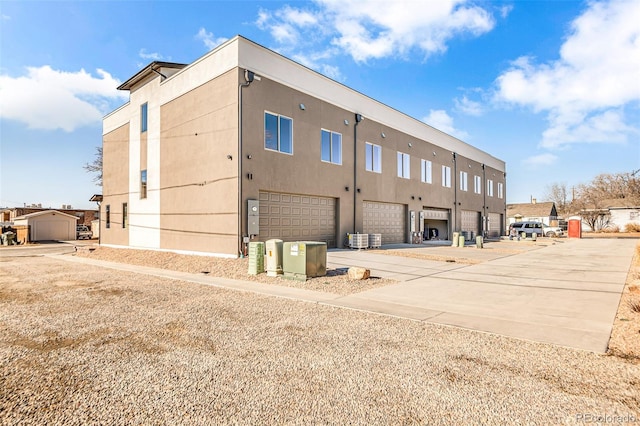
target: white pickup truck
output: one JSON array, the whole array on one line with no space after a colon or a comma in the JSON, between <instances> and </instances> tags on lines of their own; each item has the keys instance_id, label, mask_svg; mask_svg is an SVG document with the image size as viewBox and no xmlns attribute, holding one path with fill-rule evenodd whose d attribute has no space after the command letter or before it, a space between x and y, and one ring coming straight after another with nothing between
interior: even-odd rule
<instances>
[{"instance_id":1,"label":"white pickup truck","mask_svg":"<svg viewBox=\"0 0 640 426\"><path fill-rule=\"evenodd\" d=\"M76 238L79 240L86 239L90 239L94 236L93 235L92 231L85 225L77 225L77 227Z\"/></svg>"}]
</instances>

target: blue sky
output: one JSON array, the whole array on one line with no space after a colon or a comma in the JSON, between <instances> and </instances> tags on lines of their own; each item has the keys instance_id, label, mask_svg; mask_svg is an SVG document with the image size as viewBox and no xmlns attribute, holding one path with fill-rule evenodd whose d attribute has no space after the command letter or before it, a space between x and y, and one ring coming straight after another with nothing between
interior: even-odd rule
<instances>
[{"instance_id":1,"label":"blue sky","mask_svg":"<svg viewBox=\"0 0 640 426\"><path fill-rule=\"evenodd\" d=\"M565 183L568 187L589 181L600 173L631 172L640 166L640 1L371 1L367 0L269 1L122 1L46 2L0 1L0 207L37 203L55 208L67 203L79 208L96 208L88 199L101 190L82 166L94 159L96 147L101 144L101 117L127 101L128 94L115 88L153 60L190 63L237 33L484 150L507 162L507 202L528 202L532 196L542 200L550 183Z\"/></svg>"}]
</instances>

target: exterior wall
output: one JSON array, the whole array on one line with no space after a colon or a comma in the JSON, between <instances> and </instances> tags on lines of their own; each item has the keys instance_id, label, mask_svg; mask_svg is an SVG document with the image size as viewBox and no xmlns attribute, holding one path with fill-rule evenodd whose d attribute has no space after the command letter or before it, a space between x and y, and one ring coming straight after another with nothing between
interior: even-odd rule
<instances>
[{"instance_id":1,"label":"exterior wall","mask_svg":"<svg viewBox=\"0 0 640 426\"><path fill-rule=\"evenodd\" d=\"M237 253L238 247L238 159L237 153L238 93L239 75L234 71L226 73L183 95L161 106L160 183L161 192L160 203L160 245L161 249L221 253Z\"/></svg>"},{"instance_id":2,"label":"exterior wall","mask_svg":"<svg viewBox=\"0 0 640 426\"><path fill-rule=\"evenodd\" d=\"M99 229L100 240L102 244L128 246L129 242L129 228L123 228L123 218L122 205L129 202L129 145L130 125L127 123L111 131L103 136L103 200L100 206L101 212L100 216ZM107 215L106 210L108 205L110 209L110 227L106 228Z\"/></svg>"},{"instance_id":3,"label":"exterior wall","mask_svg":"<svg viewBox=\"0 0 640 426\"><path fill-rule=\"evenodd\" d=\"M450 211L450 219L438 221L448 226L447 233L460 229L462 210L477 212L480 219L490 212L505 215L505 201L498 197L497 184L505 182L504 163L482 151L245 39L238 37L224 44L165 80L152 73L131 85L131 101L104 119L105 180L101 218L104 225L106 204L111 206L112 229L102 228L102 243L165 250L237 255L242 237L247 235L247 201L259 199L261 191L328 197L336 200L336 241L341 242L343 234L363 231L363 201L401 204L406 212L436 209ZM293 154L286 154L265 149L265 111L285 116L293 120ZM321 161L321 128L342 134L342 164L338 165ZM367 142L382 146L382 173L365 171L365 146ZM397 152L410 154L410 179L397 177ZM123 201L128 203L130 227L124 229L113 229L120 213ZM421 182L421 159L432 161L432 184ZM148 131L140 133L140 107L145 101L148 105ZM147 168L147 198L140 199L140 169ZM451 166L451 187L442 187L441 165ZM242 89L245 69L250 69L261 77ZM468 174L467 192L459 189L459 173L463 168ZM474 194L473 176L482 175L482 193ZM486 179L494 180L494 196L486 194ZM356 125L355 113L363 114L365 119ZM242 129L238 128L240 110L242 115Z\"/></svg>"},{"instance_id":4,"label":"exterior wall","mask_svg":"<svg viewBox=\"0 0 640 426\"><path fill-rule=\"evenodd\" d=\"M627 224L640 224L640 207L635 208L610 208L610 222L611 224L619 227L620 231L624 232Z\"/></svg>"}]
</instances>

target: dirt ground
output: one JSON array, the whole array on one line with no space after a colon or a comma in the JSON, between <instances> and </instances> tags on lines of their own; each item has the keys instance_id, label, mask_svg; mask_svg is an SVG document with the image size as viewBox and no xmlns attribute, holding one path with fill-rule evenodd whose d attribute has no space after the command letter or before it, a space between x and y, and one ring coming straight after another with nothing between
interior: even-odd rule
<instances>
[{"instance_id":1,"label":"dirt ground","mask_svg":"<svg viewBox=\"0 0 640 426\"><path fill-rule=\"evenodd\" d=\"M168 424L195 425L214 424L437 424L529 424L533 425L601 423L631 424L640 421L640 362L632 357L605 355L427 323L213 287L64 261L48 256L23 254L4 256L0 250L0 425ZM172 267L182 263L198 273L215 273L210 258L171 258ZM154 253L155 262L167 262L166 254ZM122 250L123 260L134 261L133 253ZM215 264L231 271L226 261ZM149 262L151 254L138 253ZM91 255L107 256L106 250Z\"/></svg>"}]
</instances>

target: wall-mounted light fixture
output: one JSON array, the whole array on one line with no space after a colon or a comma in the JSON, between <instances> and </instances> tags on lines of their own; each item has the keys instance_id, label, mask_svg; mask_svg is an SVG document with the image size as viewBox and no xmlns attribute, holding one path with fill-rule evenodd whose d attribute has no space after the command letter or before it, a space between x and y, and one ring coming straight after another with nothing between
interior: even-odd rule
<instances>
[{"instance_id":1,"label":"wall-mounted light fixture","mask_svg":"<svg viewBox=\"0 0 640 426\"><path fill-rule=\"evenodd\" d=\"M247 159L252 159L252 155L250 154L248 154L247 157Z\"/></svg>"},{"instance_id":2,"label":"wall-mounted light fixture","mask_svg":"<svg viewBox=\"0 0 640 426\"><path fill-rule=\"evenodd\" d=\"M345 118L344 123L345 125L349 125L349 121L346 119Z\"/></svg>"},{"instance_id":3,"label":"wall-mounted light fixture","mask_svg":"<svg viewBox=\"0 0 640 426\"><path fill-rule=\"evenodd\" d=\"M386 134L383 132L382 131L381 136L382 138L386 138Z\"/></svg>"},{"instance_id":4,"label":"wall-mounted light fixture","mask_svg":"<svg viewBox=\"0 0 640 426\"><path fill-rule=\"evenodd\" d=\"M345 186L345 191L349 192L347 191L349 191L349 186Z\"/></svg>"},{"instance_id":5,"label":"wall-mounted light fixture","mask_svg":"<svg viewBox=\"0 0 640 426\"><path fill-rule=\"evenodd\" d=\"M356 122L360 122L365 118L360 114L355 114L355 118Z\"/></svg>"},{"instance_id":6,"label":"wall-mounted light fixture","mask_svg":"<svg viewBox=\"0 0 640 426\"><path fill-rule=\"evenodd\" d=\"M415 196L412 195L411 198L413 201L415 198Z\"/></svg>"},{"instance_id":7,"label":"wall-mounted light fixture","mask_svg":"<svg viewBox=\"0 0 640 426\"><path fill-rule=\"evenodd\" d=\"M233 158L231 154L228 154L226 157L227 159L232 160L232 158Z\"/></svg>"},{"instance_id":8,"label":"wall-mounted light fixture","mask_svg":"<svg viewBox=\"0 0 640 426\"><path fill-rule=\"evenodd\" d=\"M359 188L357 188L357 192L360 193L361 191L361 189Z\"/></svg>"},{"instance_id":9,"label":"wall-mounted light fixture","mask_svg":"<svg viewBox=\"0 0 640 426\"><path fill-rule=\"evenodd\" d=\"M251 180L253 179L253 175L252 173L248 173L247 176L248 179Z\"/></svg>"},{"instance_id":10,"label":"wall-mounted light fixture","mask_svg":"<svg viewBox=\"0 0 640 426\"><path fill-rule=\"evenodd\" d=\"M412 143L408 143L408 147L411 148L412 147Z\"/></svg>"},{"instance_id":11,"label":"wall-mounted light fixture","mask_svg":"<svg viewBox=\"0 0 640 426\"><path fill-rule=\"evenodd\" d=\"M306 108L304 104L302 103L300 103L299 106L300 110L305 110Z\"/></svg>"},{"instance_id":12,"label":"wall-mounted light fixture","mask_svg":"<svg viewBox=\"0 0 640 426\"><path fill-rule=\"evenodd\" d=\"M433 154L434 158L436 156L436 152L434 150Z\"/></svg>"},{"instance_id":13,"label":"wall-mounted light fixture","mask_svg":"<svg viewBox=\"0 0 640 426\"><path fill-rule=\"evenodd\" d=\"M422 197L420 196L417 198L420 200L422 200Z\"/></svg>"}]
</instances>

